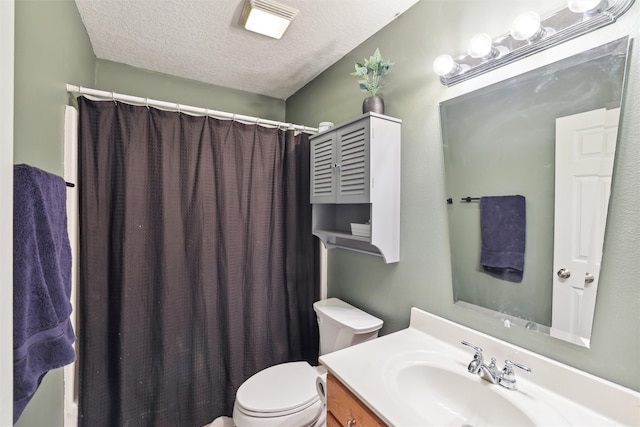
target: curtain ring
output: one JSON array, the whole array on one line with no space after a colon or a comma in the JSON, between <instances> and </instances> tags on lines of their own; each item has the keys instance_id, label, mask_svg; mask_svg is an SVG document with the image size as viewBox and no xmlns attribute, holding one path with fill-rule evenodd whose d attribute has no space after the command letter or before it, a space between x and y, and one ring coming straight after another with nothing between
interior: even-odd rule
<instances>
[{"instance_id":1,"label":"curtain ring","mask_svg":"<svg viewBox=\"0 0 640 427\"><path fill-rule=\"evenodd\" d=\"M111 94L112 100L117 107L117 102L115 98L115 94L112 90Z\"/></svg>"},{"instance_id":2,"label":"curtain ring","mask_svg":"<svg viewBox=\"0 0 640 427\"><path fill-rule=\"evenodd\" d=\"M178 114L181 114L181 104L177 103L179 104L176 104Z\"/></svg>"},{"instance_id":3,"label":"curtain ring","mask_svg":"<svg viewBox=\"0 0 640 427\"><path fill-rule=\"evenodd\" d=\"M148 111L150 111L149 100L148 98L145 98L145 105Z\"/></svg>"},{"instance_id":4,"label":"curtain ring","mask_svg":"<svg viewBox=\"0 0 640 427\"><path fill-rule=\"evenodd\" d=\"M255 125L258 126L260 121L260 118L256 118L256 120Z\"/></svg>"},{"instance_id":5,"label":"curtain ring","mask_svg":"<svg viewBox=\"0 0 640 427\"><path fill-rule=\"evenodd\" d=\"M236 120L236 116L235 112L232 116L232 121L235 122Z\"/></svg>"}]
</instances>

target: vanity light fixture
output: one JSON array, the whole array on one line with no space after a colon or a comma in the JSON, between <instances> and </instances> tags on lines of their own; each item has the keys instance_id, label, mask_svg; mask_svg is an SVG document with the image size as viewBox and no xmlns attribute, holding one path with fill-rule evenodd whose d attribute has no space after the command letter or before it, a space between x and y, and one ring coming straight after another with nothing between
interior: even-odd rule
<instances>
[{"instance_id":1,"label":"vanity light fixture","mask_svg":"<svg viewBox=\"0 0 640 427\"><path fill-rule=\"evenodd\" d=\"M537 13L532 11L528 11L517 16L514 21L510 33L511 37L515 40L533 42L542 38L548 34L548 30L543 27L542 28L540 15ZM548 29L552 32L556 30Z\"/></svg>"},{"instance_id":2,"label":"vanity light fixture","mask_svg":"<svg viewBox=\"0 0 640 427\"><path fill-rule=\"evenodd\" d=\"M568 0L567 5L568 9L575 13L589 15L601 12L607 8L609 4L608 0Z\"/></svg>"},{"instance_id":3,"label":"vanity light fixture","mask_svg":"<svg viewBox=\"0 0 640 427\"><path fill-rule=\"evenodd\" d=\"M498 57L501 53L495 45L494 47L492 37L485 33L480 33L475 35L470 39L467 52L469 56L476 59L487 60Z\"/></svg>"},{"instance_id":4,"label":"vanity light fixture","mask_svg":"<svg viewBox=\"0 0 640 427\"><path fill-rule=\"evenodd\" d=\"M244 6L241 14L240 23L246 30L254 32L277 39L281 39L288 26L298 13L298 10L271 0L245 0Z\"/></svg>"},{"instance_id":5,"label":"vanity light fixture","mask_svg":"<svg viewBox=\"0 0 640 427\"><path fill-rule=\"evenodd\" d=\"M440 55L434 61L433 68L443 85L450 86L480 75L539 52L612 23L629 9L635 0L568 0L565 6L541 16L535 12L525 12L516 17L510 32L493 38L487 34L477 34L470 40L467 52L458 56Z\"/></svg>"},{"instance_id":6,"label":"vanity light fixture","mask_svg":"<svg viewBox=\"0 0 640 427\"><path fill-rule=\"evenodd\" d=\"M444 54L437 57L434 61L433 65L433 69L436 74L440 76L451 76L455 75L459 73L464 69L468 69L468 66L463 67L459 64L449 55Z\"/></svg>"}]
</instances>

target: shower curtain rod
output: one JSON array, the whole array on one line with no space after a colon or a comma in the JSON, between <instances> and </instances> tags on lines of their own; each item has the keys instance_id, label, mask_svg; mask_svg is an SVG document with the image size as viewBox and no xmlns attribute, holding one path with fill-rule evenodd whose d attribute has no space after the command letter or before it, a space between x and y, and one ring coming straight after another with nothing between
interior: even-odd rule
<instances>
[{"instance_id":1,"label":"shower curtain rod","mask_svg":"<svg viewBox=\"0 0 640 427\"><path fill-rule=\"evenodd\" d=\"M208 116L219 119L228 120L233 120L249 124L267 125L267 126L299 131L306 133L313 134L318 133L318 129L316 128L284 122L264 119L244 115L225 112L175 103L168 102L105 91L68 84L66 86L67 92L82 95L86 95L103 100L121 101L125 103L144 106L155 107L164 110L175 111L200 116Z\"/></svg>"}]
</instances>

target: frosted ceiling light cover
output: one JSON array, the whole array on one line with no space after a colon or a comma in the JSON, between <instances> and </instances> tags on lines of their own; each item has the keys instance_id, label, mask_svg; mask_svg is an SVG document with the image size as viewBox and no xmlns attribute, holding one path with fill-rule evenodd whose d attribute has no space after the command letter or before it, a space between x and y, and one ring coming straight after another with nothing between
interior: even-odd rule
<instances>
[{"instance_id":1,"label":"frosted ceiling light cover","mask_svg":"<svg viewBox=\"0 0 640 427\"><path fill-rule=\"evenodd\" d=\"M247 30L277 39L280 39L297 13L297 10L270 0L246 0L241 17L241 23Z\"/></svg>"}]
</instances>

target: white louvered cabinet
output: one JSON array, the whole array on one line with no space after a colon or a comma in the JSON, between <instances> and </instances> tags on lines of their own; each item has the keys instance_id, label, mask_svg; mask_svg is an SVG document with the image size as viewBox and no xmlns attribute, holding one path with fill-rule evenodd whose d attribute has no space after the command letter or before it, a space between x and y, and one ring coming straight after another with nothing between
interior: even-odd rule
<instances>
[{"instance_id":1,"label":"white louvered cabinet","mask_svg":"<svg viewBox=\"0 0 640 427\"><path fill-rule=\"evenodd\" d=\"M401 120L374 113L368 113L350 121L311 137L311 202L313 206L313 233L321 239L327 248L341 248L383 257L386 263L399 262L400 208L400 162ZM371 237L355 236L351 234L351 223L365 223L371 219Z\"/></svg>"}]
</instances>

